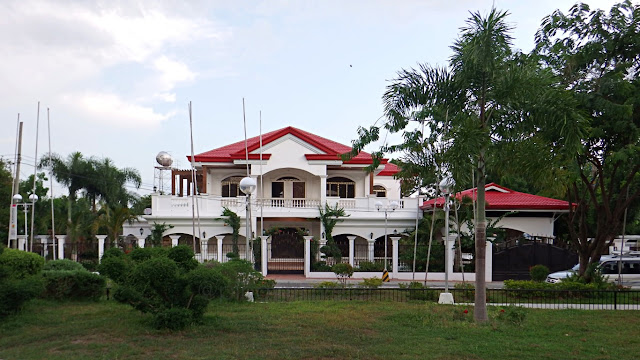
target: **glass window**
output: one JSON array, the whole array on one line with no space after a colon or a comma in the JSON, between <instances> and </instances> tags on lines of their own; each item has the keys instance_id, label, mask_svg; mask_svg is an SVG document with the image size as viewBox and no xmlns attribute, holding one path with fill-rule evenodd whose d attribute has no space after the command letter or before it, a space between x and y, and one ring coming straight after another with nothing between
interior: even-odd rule
<instances>
[{"instance_id":1,"label":"glass window","mask_svg":"<svg viewBox=\"0 0 640 360\"><path fill-rule=\"evenodd\" d=\"M338 196L341 198L355 198L355 182L347 178L341 177L328 178L327 182L326 195L329 196Z\"/></svg>"},{"instance_id":2,"label":"glass window","mask_svg":"<svg viewBox=\"0 0 640 360\"><path fill-rule=\"evenodd\" d=\"M272 182L272 198L284 198L284 182Z\"/></svg>"},{"instance_id":3,"label":"glass window","mask_svg":"<svg viewBox=\"0 0 640 360\"><path fill-rule=\"evenodd\" d=\"M242 177L235 176L233 177L228 177L222 181L222 197L235 197L240 196L239 183Z\"/></svg>"},{"instance_id":4,"label":"glass window","mask_svg":"<svg viewBox=\"0 0 640 360\"><path fill-rule=\"evenodd\" d=\"M374 185L373 189L373 193L377 196L375 197L386 197L386 190L383 186L379 185Z\"/></svg>"}]
</instances>

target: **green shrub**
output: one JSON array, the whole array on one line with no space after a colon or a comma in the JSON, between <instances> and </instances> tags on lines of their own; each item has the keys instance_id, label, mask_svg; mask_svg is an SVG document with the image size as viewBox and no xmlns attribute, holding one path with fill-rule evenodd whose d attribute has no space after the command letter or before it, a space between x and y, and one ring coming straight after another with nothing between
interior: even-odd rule
<instances>
[{"instance_id":1,"label":"green shrub","mask_svg":"<svg viewBox=\"0 0 640 360\"><path fill-rule=\"evenodd\" d=\"M221 272L214 269L203 266L200 266L187 274L187 279L191 292L197 294L204 296L209 299L222 297L224 290L228 287L229 279L223 276Z\"/></svg>"},{"instance_id":2,"label":"green shrub","mask_svg":"<svg viewBox=\"0 0 640 360\"><path fill-rule=\"evenodd\" d=\"M194 253L192 248L186 245L181 245L170 248L167 255L169 259L173 260L178 266L185 270L191 270L196 268L199 264L194 257Z\"/></svg>"},{"instance_id":3,"label":"green shrub","mask_svg":"<svg viewBox=\"0 0 640 360\"><path fill-rule=\"evenodd\" d=\"M324 281L316 284L314 284L314 288L323 289L331 289L342 288L342 284L338 282L332 281Z\"/></svg>"},{"instance_id":4,"label":"green shrub","mask_svg":"<svg viewBox=\"0 0 640 360\"><path fill-rule=\"evenodd\" d=\"M93 272L97 271L98 267L98 261L96 260L81 260L80 263L87 271Z\"/></svg>"},{"instance_id":5,"label":"green shrub","mask_svg":"<svg viewBox=\"0 0 640 360\"><path fill-rule=\"evenodd\" d=\"M156 256L138 263L132 262L130 266L130 275L123 278L113 295L117 301L128 304L142 312L154 314L154 326L159 328L180 329L192 323L200 321L208 304L209 299L221 296L228 286L228 280L217 267L198 266L194 269L186 269L184 259L176 257L183 262L179 264L167 256Z\"/></svg>"},{"instance_id":6,"label":"green shrub","mask_svg":"<svg viewBox=\"0 0 640 360\"><path fill-rule=\"evenodd\" d=\"M121 249L113 247L111 247L105 251L102 257L102 260L106 259L104 258L116 257L120 258L124 257L125 254L124 253Z\"/></svg>"},{"instance_id":7,"label":"green shrub","mask_svg":"<svg viewBox=\"0 0 640 360\"><path fill-rule=\"evenodd\" d=\"M250 262L243 260L232 260L213 268L228 279L228 284L223 294L227 298L241 301L246 299L245 296L246 292L253 291L259 287L259 284L263 284L262 280L264 279L262 274L254 269L252 264Z\"/></svg>"},{"instance_id":8,"label":"green shrub","mask_svg":"<svg viewBox=\"0 0 640 360\"><path fill-rule=\"evenodd\" d=\"M45 263L43 267L43 271L58 270L70 270L68 271L77 270L85 270L82 264L68 259L61 259L57 260L52 260Z\"/></svg>"},{"instance_id":9,"label":"green shrub","mask_svg":"<svg viewBox=\"0 0 640 360\"><path fill-rule=\"evenodd\" d=\"M107 257L103 257L102 262L98 265L98 270L100 274L106 276L114 281L114 282L119 283L123 282L128 272L129 267L124 257L111 256Z\"/></svg>"},{"instance_id":10,"label":"green shrub","mask_svg":"<svg viewBox=\"0 0 640 360\"><path fill-rule=\"evenodd\" d=\"M0 256L0 274L4 277L18 279L22 279L39 273L42 269L46 260L39 255L34 253L13 249L5 249Z\"/></svg>"},{"instance_id":11,"label":"green shrub","mask_svg":"<svg viewBox=\"0 0 640 360\"><path fill-rule=\"evenodd\" d=\"M380 263L368 261L361 261L358 267L358 271L365 272L382 272L384 269L384 263Z\"/></svg>"},{"instance_id":12,"label":"green shrub","mask_svg":"<svg viewBox=\"0 0 640 360\"><path fill-rule=\"evenodd\" d=\"M182 308L169 308L158 312L154 315L153 326L158 329L181 330L185 328L193 322L193 318L192 314L188 309Z\"/></svg>"},{"instance_id":13,"label":"green shrub","mask_svg":"<svg viewBox=\"0 0 640 360\"><path fill-rule=\"evenodd\" d=\"M346 286L347 279L352 277L354 272L353 268L350 264L346 263L338 263L333 266L332 269L338 278L338 280L344 285L342 286Z\"/></svg>"},{"instance_id":14,"label":"green shrub","mask_svg":"<svg viewBox=\"0 0 640 360\"><path fill-rule=\"evenodd\" d=\"M106 282L105 278L99 275L89 272L83 268L80 270L55 270L43 271L44 290L43 297L58 300L98 300L105 292Z\"/></svg>"},{"instance_id":15,"label":"green shrub","mask_svg":"<svg viewBox=\"0 0 640 360\"><path fill-rule=\"evenodd\" d=\"M455 300L460 302L463 301L472 301L475 297L475 288L473 284L464 282L465 283L456 283L453 288L457 290L454 293Z\"/></svg>"},{"instance_id":16,"label":"green shrub","mask_svg":"<svg viewBox=\"0 0 640 360\"><path fill-rule=\"evenodd\" d=\"M373 277L371 278L366 278L360 283L359 284L360 287L369 288L375 288L373 289L380 287L383 283L382 279L381 279L377 277Z\"/></svg>"},{"instance_id":17,"label":"green shrub","mask_svg":"<svg viewBox=\"0 0 640 360\"><path fill-rule=\"evenodd\" d=\"M8 278L0 281L0 318L19 312L26 302L38 296L42 293L43 287L42 277L38 276L30 276L22 279Z\"/></svg>"},{"instance_id":18,"label":"green shrub","mask_svg":"<svg viewBox=\"0 0 640 360\"><path fill-rule=\"evenodd\" d=\"M230 260L238 260L240 259L239 254L237 254L233 252L230 252L226 254L226 257Z\"/></svg>"},{"instance_id":19,"label":"green shrub","mask_svg":"<svg viewBox=\"0 0 640 360\"><path fill-rule=\"evenodd\" d=\"M549 268L544 265L538 264L539 265L532 266L530 269L530 275L532 280L538 282L544 282L546 279L549 273Z\"/></svg>"},{"instance_id":20,"label":"green shrub","mask_svg":"<svg viewBox=\"0 0 640 360\"><path fill-rule=\"evenodd\" d=\"M316 261L318 262L313 262L311 265L311 271L322 272L328 272L332 271L332 270L331 266L327 265L326 262L327 261Z\"/></svg>"}]
</instances>

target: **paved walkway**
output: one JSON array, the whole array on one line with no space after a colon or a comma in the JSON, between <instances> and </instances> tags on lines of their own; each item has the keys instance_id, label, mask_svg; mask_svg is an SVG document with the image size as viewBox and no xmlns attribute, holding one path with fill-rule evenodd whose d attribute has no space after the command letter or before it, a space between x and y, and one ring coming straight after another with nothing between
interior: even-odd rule
<instances>
[{"instance_id":1,"label":"paved walkway","mask_svg":"<svg viewBox=\"0 0 640 360\"><path fill-rule=\"evenodd\" d=\"M324 278L317 279L305 278L304 275L294 274L269 274L265 277L268 279L275 280L277 288L290 287L312 287L316 284L326 281L330 281L334 282L338 281L336 277ZM388 283L384 283L381 287L398 288L400 283L409 283L411 280L392 280ZM427 286L434 288L444 288L445 285L444 281L427 281ZM493 282L487 283L487 288L502 288L504 283L500 281L498 282ZM347 280L347 284L355 286L364 280L360 278L352 278ZM450 281L449 283L451 288L458 282Z\"/></svg>"}]
</instances>

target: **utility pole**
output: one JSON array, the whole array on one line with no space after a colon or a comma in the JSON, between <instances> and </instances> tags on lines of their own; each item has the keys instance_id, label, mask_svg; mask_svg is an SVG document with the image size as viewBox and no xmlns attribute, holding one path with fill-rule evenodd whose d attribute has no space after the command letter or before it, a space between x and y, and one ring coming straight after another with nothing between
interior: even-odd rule
<instances>
[{"instance_id":1,"label":"utility pole","mask_svg":"<svg viewBox=\"0 0 640 360\"><path fill-rule=\"evenodd\" d=\"M10 224L8 240L8 246L11 247L11 241L14 240L16 241L16 248L17 246L17 212L13 211L14 201L13 196L18 193L19 189L20 168L21 160L22 131L23 127L23 122L19 122L18 129L18 140L16 160L16 165L13 184L12 186L11 199Z\"/></svg>"}]
</instances>

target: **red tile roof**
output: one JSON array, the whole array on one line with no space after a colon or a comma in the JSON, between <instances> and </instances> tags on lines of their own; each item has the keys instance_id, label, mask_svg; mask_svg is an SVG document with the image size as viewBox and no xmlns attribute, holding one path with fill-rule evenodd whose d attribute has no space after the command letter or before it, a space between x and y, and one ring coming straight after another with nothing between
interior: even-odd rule
<instances>
[{"instance_id":1,"label":"red tile roof","mask_svg":"<svg viewBox=\"0 0 640 360\"><path fill-rule=\"evenodd\" d=\"M570 202L515 191L493 183L485 185L485 199L487 204L486 209L489 210L562 210L569 211L569 203ZM420 209L431 209L434 203L438 207L442 207L444 203L444 197L425 201ZM477 192L475 187L455 194L457 199L467 196L475 200Z\"/></svg>"},{"instance_id":2,"label":"red tile roof","mask_svg":"<svg viewBox=\"0 0 640 360\"><path fill-rule=\"evenodd\" d=\"M351 147L336 142L302 130L290 126L266 133L262 135L262 144L264 146L286 135L290 134L315 147L324 152L324 154L305 154L306 160L341 160L340 155L351 151ZM231 163L237 159L245 159L245 142L244 140L199 154L195 155L195 161L200 162L226 162ZM361 152L350 160L345 162L345 164L372 164L372 158L370 154L365 152ZM260 148L260 138L257 136L247 139L247 146L249 153ZM387 164L388 159L383 159L382 164L392 165L391 167L385 166L383 172L389 177L397 172L397 167L391 164ZM249 154L249 159L259 159L259 154ZM268 161L270 154L264 153L262 158ZM188 156L186 158L190 161L192 157Z\"/></svg>"}]
</instances>

